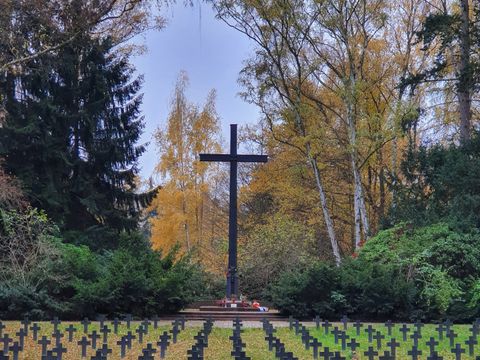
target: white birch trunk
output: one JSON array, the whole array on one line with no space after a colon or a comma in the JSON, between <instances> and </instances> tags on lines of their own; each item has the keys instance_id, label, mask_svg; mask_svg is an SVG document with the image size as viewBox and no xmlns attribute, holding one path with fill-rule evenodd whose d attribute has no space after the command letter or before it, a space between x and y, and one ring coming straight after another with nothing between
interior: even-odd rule
<instances>
[{"instance_id":1,"label":"white birch trunk","mask_svg":"<svg viewBox=\"0 0 480 360\"><path fill-rule=\"evenodd\" d=\"M339 247L338 242L336 238L335 232L332 220L328 209L326 195L322 183L319 169L316 160L309 156L309 161L313 169L315 177L316 183L320 198L321 206L327 230L336 264L338 267L341 263L341 259Z\"/></svg>"}]
</instances>

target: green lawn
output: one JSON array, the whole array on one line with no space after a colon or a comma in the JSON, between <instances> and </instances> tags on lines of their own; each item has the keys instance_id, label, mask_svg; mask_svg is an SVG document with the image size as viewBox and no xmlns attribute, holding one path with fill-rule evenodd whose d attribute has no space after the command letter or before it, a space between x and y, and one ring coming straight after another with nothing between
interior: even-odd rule
<instances>
[{"instance_id":1,"label":"green lawn","mask_svg":"<svg viewBox=\"0 0 480 360\"><path fill-rule=\"evenodd\" d=\"M245 328L242 334L242 339L246 346L245 353L253 359L262 360L275 359L274 352L269 352L264 331L260 328ZM232 344L228 337L232 334L232 329L214 327L209 337L209 344L205 351L205 359L222 360L231 358L230 353ZM281 339L287 351L291 351L300 359L313 359L312 350L305 350L300 335L296 336L294 331L286 327L276 327L275 336ZM195 343L194 337L201 327L190 327L187 322L187 327L179 334L177 343L168 346L166 359L187 359L187 350ZM342 355L349 359L367 359L362 353L370 346L376 347L375 339L370 345L365 330L366 325L362 328L361 335L357 337L355 328L350 323L347 331L348 335L361 344L356 356L349 351L343 351ZM151 325L149 334L145 336L142 345L135 340L132 349L127 352L126 359L137 359L148 342L155 344L162 332L171 329L170 325L163 325L154 331ZM83 326L79 323L73 323L78 330L74 336L73 342L69 344L66 332L62 342L67 348L67 352L62 358L67 360L80 359L80 348L76 343L83 335ZM334 343L333 334L325 335L323 328L318 329L309 326L309 332L332 351L341 351L341 345ZM31 331L25 342L25 350L18 359L40 359L40 345L33 342ZM392 335L401 345L397 350L397 359L410 359L406 352L411 349L412 339L402 342L402 335L399 330L399 325L392 330ZM453 329L458 335L454 342L460 344L467 352L462 355L462 359L475 359L475 357L469 357L467 347L465 343L469 336L468 325L453 325ZM422 330L423 339L419 339L419 345L424 354L419 359L426 359L429 352L425 342L432 336L438 340L438 334L434 329L436 325L426 325ZM110 334L108 345L114 350L109 359L120 359L120 351L115 342L128 331L125 325L120 325L118 335ZM437 348L440 355L447 359L455 359L454 355L450 352L449 339L444 337ZM9 334L11 338L20 328L20 322L4 322L6 328L3 332ZM53 330L53 325L49 323L39 322L40 327L39 336L45 335L51 337ZM387 329L382 325L373 324L375 328L383 334L387 335ZM391 337L385 336L379 354L388 349L386 343ZM92 323L89 328L89 332L95 330L99 331L99 323ZM138 328L139 322L132 322L131 332ZM62 332L70 323L66 322L61 324L59 328ZM476 344L474 353L480 355L480 346ZM94 350L89 347L88 358L94 355ZM339 328L343 330L343 325L336 323ZM99 345L103 344L100 338ZM156 358L160 358L157 353Z\"/></svg>"}]
</instances>

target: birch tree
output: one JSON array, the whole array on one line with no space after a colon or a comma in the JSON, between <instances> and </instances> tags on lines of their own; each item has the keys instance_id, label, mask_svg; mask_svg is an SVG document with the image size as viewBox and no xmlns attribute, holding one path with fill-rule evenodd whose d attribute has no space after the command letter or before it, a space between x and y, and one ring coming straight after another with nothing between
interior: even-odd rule
<instances>
[{"instance_id":1,"label":"birch tree","mask_svg":"<svg viewBox=\"0 0 480 360\"><path fill-rule=\"evenodd\" d=\"M340 250L336 235L333 221L330 212L319 163L321 159L319 154L314 151L311 139L312 128L304 114L303 93L302 88L308 85L309 67L302 57L303 48L306 44L306 36L297 29L298 21L297 17L302 16L302 1L287 1L283 0L270 3L259 1L222 1L214 3L219 17L229 25L247 36L257 44L256 57L249 62L243 72L243 81L247 88L246 92L248 100L259 105L272 134L279 141L295 148L302 153L313 172L324 220L336 265L341 263ZM290 137L279 136L275 131L275 124L282 120L283 125L290 129ZM252 79L259 87L248 82Z\"/></svg>"}]
</instances>

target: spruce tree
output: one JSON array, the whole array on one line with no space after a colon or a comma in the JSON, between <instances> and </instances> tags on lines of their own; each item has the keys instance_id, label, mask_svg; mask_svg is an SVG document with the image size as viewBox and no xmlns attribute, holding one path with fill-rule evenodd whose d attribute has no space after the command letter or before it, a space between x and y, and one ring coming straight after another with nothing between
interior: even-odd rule
<instances>
[{"instance_id":1,"label":"spruce tree","mask_svg":"<svg viewBox=\"0 0 480 360\"><path fill-rule=\"evenodd\" d=\"M117 231L135 229L140 211L153 197L153 193L137 194L138 157L145 151L145 146L137 144L143 128L143 118L140 113L142 79L133 77L134 70L124 55L116 53L109 39L102 40L84 36L55 54L36 59L29 65L27 73L9 73L2 80L2 91L6 99L7 120L0 130L0 156L5 156L7 169L22 181L33 205L44 209L59 224L66 234L71 234L78 241L79 234L86 234L91 246L98 248L114 246Z\"/></svg>"}]
</instances>

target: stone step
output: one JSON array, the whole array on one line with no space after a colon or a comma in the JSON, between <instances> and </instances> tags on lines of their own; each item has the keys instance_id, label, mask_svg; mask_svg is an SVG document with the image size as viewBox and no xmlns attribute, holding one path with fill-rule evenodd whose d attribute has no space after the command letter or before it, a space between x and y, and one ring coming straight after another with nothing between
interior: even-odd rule
<instances>
[{"instance_id":1,"label":"stone step","mask_svg":"<svg viewBox=\"0 0 480 360\"><path fill-rule=\"evenodd\" d=\"M176 314L162 316L161 318L165 320L172 320L179 317L185 317L186 320L206 320L210 318L213 320L233 320L238 317L239 318L246 321L260 321L265 318L271 321L274 320L279 321L288 320L288 318L281 315L275 310L267 312L251 311L204 311L206 310L201 311L198 309L186 309Z\"/></svg>"}]
</instances>

